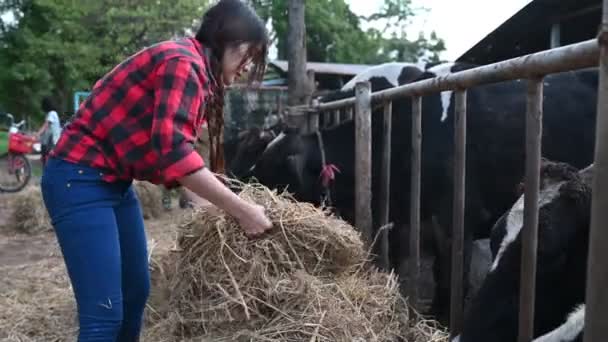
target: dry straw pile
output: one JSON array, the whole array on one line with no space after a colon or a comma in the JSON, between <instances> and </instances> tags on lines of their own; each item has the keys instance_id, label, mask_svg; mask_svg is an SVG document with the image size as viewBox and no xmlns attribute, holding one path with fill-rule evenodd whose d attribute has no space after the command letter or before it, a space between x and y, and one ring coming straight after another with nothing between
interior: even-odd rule
<instances>
[{"instance_id":1,"label":"dry straw pile","mask_svg":"<svg viewBox=\"0 0 608 342\"><path fill-rule=\"evenodd\" d=\"M396 341L401 338L406 341L447 341L446 335L441 331L417 319L410 319L405 301L400 295L395 275L379 272L366 261L367 254L358 233L346 223L311 205L294 201L287 194L277 194L260 185L242 185L240 196L265 206L276 228L264 238L253 241L247 240L234 218L202 209L196 211L180 225L179 252L174 255L173 269L166 273L173 273L170 283L171 295L167 311L162 318L148 333L154 336L170 333L175 340L252 341Z\"/></svg>"},{"instance_id":2,"label":"dry straw pile","mask_svg":"<svg viewBox=\"0 0 608 342\"><path fill-rule=\"evenodd\" d=\"M48 214L42 198L41 190L39 186L30 186L17 193L8 196L10 216L8 224L9 229L22 233L34 234L51 230L52 228Z\"/></svg>"},{"instance_id":3,"label":"dry straw pile","mask_svg":"<svg viewBox=\"0 0 608 342\"><path fill-rule=\"evenodd\" d=\"M152 184L148 182L144 181L134 181L133 186L136 192L139 199L144 219L155 219L161 217L164 211L162 204L162 190L160 186Z\"/></svg>"}]
</instances>

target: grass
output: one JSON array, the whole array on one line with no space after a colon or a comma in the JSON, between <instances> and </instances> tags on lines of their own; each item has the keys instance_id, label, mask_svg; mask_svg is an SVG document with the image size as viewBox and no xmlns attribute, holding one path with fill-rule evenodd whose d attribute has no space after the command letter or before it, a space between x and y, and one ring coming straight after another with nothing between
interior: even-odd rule
<instances>
[{"instance_id":1,"label":"grass","mask_svg":"<svg viewBox=\"0 0 608 342\"><path fill-rule=\"evenodd\" d=\"M8 148L8 132L4 131L0 131L0 154L7 152Z\"/></svg>"}]
</instances>

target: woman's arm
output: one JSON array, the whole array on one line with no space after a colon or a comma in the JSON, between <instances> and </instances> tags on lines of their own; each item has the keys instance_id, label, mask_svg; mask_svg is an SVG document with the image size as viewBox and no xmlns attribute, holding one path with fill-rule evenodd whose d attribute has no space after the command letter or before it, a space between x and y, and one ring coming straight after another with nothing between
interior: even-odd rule
<instances>
[{"instance_id":1,"label":"woman's arm","mask_svg":"<svg viewBox=\"0 0 608 342\"><path fill-rule=\"evenodd\" d=\"M207 168L204 168L178 180L182 185L198 196L209 201L236 218L248 236L253 236L260 235L272 227L272 224L265 214L262 206L252 204L242 199L235 194L216 178Z\"/></svg>"},{"instance_id":2,"label":"woman's arm","mask_svg":"<svg viewBox=\"0 0 608 342\"><path fill-rule=\"evenodd\" d=\"M41 127L36 134L36 138L37 137L39 138L42 134L48 127L49 123L46 119L44 123Z\"/></svg>"}]
</instances>

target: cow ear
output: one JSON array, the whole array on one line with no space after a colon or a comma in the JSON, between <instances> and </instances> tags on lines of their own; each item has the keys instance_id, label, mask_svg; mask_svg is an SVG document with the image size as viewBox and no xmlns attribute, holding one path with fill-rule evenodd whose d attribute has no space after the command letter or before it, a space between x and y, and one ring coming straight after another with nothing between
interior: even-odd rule
<instances>
[{"instance_id":1,"label":"cow ear","mask_svg":"<svg viewBox=\"0 0 608 342\"><path fill-rule=\"evenodd\" d=\"M560 195L574 202L578 210L579 214L587 216L590 215L590 211L591 201L592 194L591 187L583 182L578 176L576 178L566 183L560 187Z\"/></svg>"}]
</instances>

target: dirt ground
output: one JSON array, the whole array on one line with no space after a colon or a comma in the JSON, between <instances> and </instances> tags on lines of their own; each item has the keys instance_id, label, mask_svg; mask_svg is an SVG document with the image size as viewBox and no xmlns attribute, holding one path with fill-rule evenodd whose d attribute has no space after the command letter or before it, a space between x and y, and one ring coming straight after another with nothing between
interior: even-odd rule
<instances>
[{"instance_id":1,"label":"dirt ground","mask_svg":"<svg viewBox=\"0 0 608 342\"><path fill-rule=\"evenodd\" d=\"M0 313L0 342L24 342L37 341L54 342L75 340L76 330L75 305L60 250L53 232L46 232L33 235L19 234L10 229L9 224L10 211L9 206L11 194L0 194L0 275L0 305L3 309ZM169 251L174 244L175 234L175 224L186 212L178 208L177 200L174 200L173 211L164 214L160 219L146 221L148 245L153 265L155 256ZM422 262L422 275L424 286L420 286L423 306L428 306L432 296L431 261L426 257ZM158 300L169 290L155 284L155 276L153 271L152 292L146 315L146 323L154 320L156 309L164 304ZM404 263L402 272L408 269ZM146 330L142 341L150 340L145 338Z\"/></svg>"},{"instance_id":2,"label":"dirt ground","mask_svg":"<svg viewBox=\"0 0 608 342\"><path fill-rule=\"evenodd\" d=\"M48 232L32 235L15 233L9 225L10 209L10 194L0 194L0 275L0 305L3 309L0 313L0 342L49 342L74 341L76 334L75 304L59 247L53 232ZM165 253L173 246L175 234L173 223L185 212L177 208L176 202L171 212L165 214L160 219L145 221L149 252L153 260L160 253ZM154 307L148 306L146 321L154 316ZM167 291L153 286L152 296L161 291ZM151 303L157 303L154 299Z\"/></svg>"}]
</instances>

